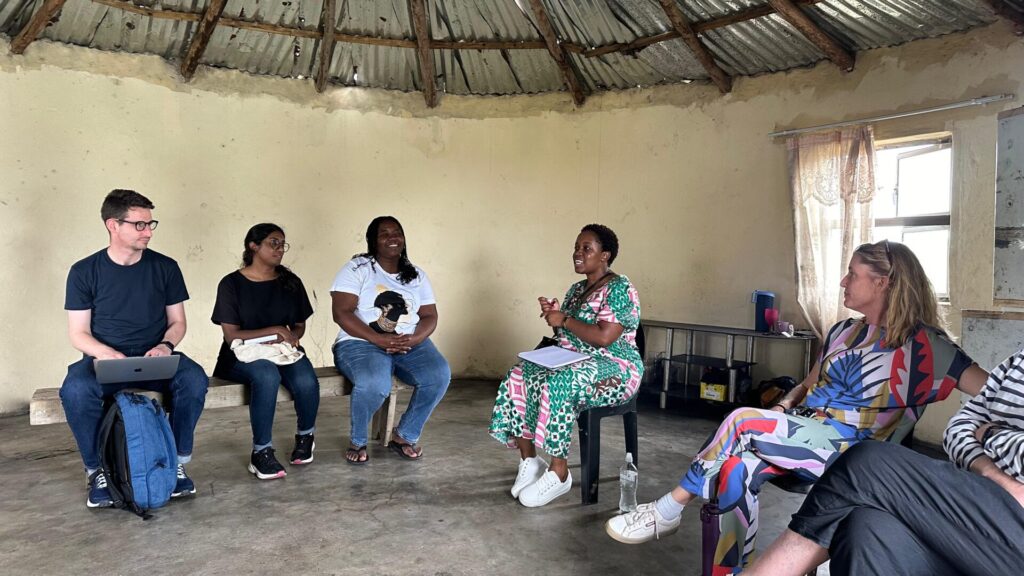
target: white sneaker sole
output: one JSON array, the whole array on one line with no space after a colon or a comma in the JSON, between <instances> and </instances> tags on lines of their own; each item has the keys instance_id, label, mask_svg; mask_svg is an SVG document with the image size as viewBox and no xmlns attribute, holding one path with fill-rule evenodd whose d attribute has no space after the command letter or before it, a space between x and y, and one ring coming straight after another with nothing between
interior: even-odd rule
<instances>
[{"instance_id":1,"label":"white sneaker sole","mask_svg":"<svg viewBox=\"0 0 1024 576\"><path fill-rule=\"evenodd\" d=\"M196 489L194 488L190 490L184 490L180 492L173 492L171 495L172 498L176 498L188 495L192 495L196 493Z\"/></svg>"},{"instance_id":2,"label":"white sneaker sole","mask_svg":"<svg viewBox=\"0 0 1024 576\"><path fill-rule=\"evenodd\" d=\"M270 480L274 479L283 478L287 475L286 471L282 470L275 474L264 474L258 471L255 466L250 463L248 466L248 471L256 476L259 480Z\"/></svg>"},{"instance_id":3,"label":"white sneaker sole","mask_svg":"<svg viewBox=\"0 0 1024 576\"><path fill-rule=\"evenodd\" d=\"M111 501L102 502L98 503L93 503L88 497L86 503L88 508L100 508L113 507L114 503Z\"/></svg>"},{"instance_id":4,"label":"white sneaker sole","mask_svg":"<svg viewBox=\"0 0 1024 576\"><path fill-rule=\"evenodd\" d=\"M675 533L679 528L679 523L675 526L659 532L655 535L644 538L629 538L613 530L610 521L608 521L605 526L607 534L613 539L624 544L640 544L652 541Z\"/></svg>"}]
</instances>

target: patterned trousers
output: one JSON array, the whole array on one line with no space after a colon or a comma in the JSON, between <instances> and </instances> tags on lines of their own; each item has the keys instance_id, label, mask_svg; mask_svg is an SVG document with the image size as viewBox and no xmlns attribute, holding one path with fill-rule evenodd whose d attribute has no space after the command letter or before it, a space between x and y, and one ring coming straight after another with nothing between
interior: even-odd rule
<instances>
[{"instance_id":1,"label":"patterned trousers","mask_svg":"<svg viewBox=\"0 0 1024 576\"><path fill-rule=\"evenodd\" d=\"M731 412L716 431L708 439L679 484L684 490L709 500L718 499L720 537L715 554L715 575L737 573L752 560L758 526L758 494L763 483L773 477L791 473L808 480L816 480L834 460L856 440L847 426L825 419L792 415L770 410L743 408Z\"/></svg>"}]
</instances>

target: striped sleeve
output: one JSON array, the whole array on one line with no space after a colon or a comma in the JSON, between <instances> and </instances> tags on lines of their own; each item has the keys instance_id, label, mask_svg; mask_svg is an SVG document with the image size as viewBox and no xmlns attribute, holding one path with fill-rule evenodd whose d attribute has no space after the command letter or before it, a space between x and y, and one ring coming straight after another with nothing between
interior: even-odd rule
<instances>
[{"instance_id":1,"label":"striped sleeve","mask_svg":"<svg viewBox=\"0 0 1024 576\"><path fill-rule=\"evenodd\" d=\"M992 371L982 391L959 410L950 421L944 433L944 447L951 460L959 467L968 469L978 457L985 455L992 459L999 469L1018 480L1024 481L1024 398L1024 351L1020 351L1009 358ZM975 437L976 429L987 423L991 423L999 429L989 436L984 447Z\"/></svg>"}]
</instances>

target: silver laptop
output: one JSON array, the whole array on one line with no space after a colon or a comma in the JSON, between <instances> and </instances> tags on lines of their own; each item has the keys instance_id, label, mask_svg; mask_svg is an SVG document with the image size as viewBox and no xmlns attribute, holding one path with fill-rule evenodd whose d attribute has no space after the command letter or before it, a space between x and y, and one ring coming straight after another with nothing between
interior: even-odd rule
<instances>
[{"instance_id":1,"label":"silver laptop","mask_svg":"<svg viewBox=\"0 0 1024 576\"><path fill-rule=\"evenodd\" d=\"M165 380L173 378L177 370L179 359L179 355L168 355L170 356L134 357L119 359L94 360L94 368L98 383L105 384L123 383L156 380Z\"/></svg>"}]
</instances>

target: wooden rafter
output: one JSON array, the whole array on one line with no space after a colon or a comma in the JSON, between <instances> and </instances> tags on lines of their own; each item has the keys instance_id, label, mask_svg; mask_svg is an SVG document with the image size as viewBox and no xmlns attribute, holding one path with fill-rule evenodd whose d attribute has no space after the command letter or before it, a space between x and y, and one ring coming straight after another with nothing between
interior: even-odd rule
<instances>
[{"instance_id":1,"label":"wooden rafter","mask_svg":"<svg viewBox=\"0 0 1024 576\"><path fill-rule=\"evenodd\" d=\"M43 4L27 24L11 42L10 51L15 54L22 54L29 44L33 42L46 27L54 16L61 10L67 0L45 0Z\"/></svg>"},{"instance_id":2,"label":"wooden rafter","mask_svg":"<svg viewBox=\"0 0 1024 576\"><path fill-rule=\"evenodd\" d=\"M585 99L582 86L582 81L577 77L576 72L570 65L566 51L559 41L541 0L530 0L530 6L540 32L545 41L549 53L560 70L567 88L572 95L577 106L582 105Z\"/></svg>"},{"instance_id":3,"label":"wooden rafter","mask_svg":"<svg viewBox=\"0 0 1024 576\"><path fill-rule=\"evenodd\" d=\"M316 90L321 93L325 90L333 57L333 53L335 45L335 40L334 36L336 28L336 4L335 0L325 0L323 5L321 22L322 30L322 35L319 53L319 64L315 79L314 85Z\"/></svg>"},{"instance_id":4,"label":"wooden rafter","mask_svg":"<svg viewBox=\"0 0 1024 576\"><path fill-rule=\"evenodd\" d=\"M806 15L801 8L797 6L790 0L767 0L780 16L788 22L810 41L818 47L826 56L842 70L848 72L854 68L854 55L841 46L837 40L823 30Z\"/></svg>"},{"instance_id":5,"label":"wooden rafter","mask_svg":"<svg viewBox=\"0 0 1024 576\"><path fill-rule=\"evenodd\" d=\"M693 52L712 80L723 94L730 92L732 87L732 79L716 62L708 49L699 38L688 20L674 0L660 0L662 7L673 26L686 44Z\"/></svg>"},{"instance_id":6,"label":"wooden rafter","mask_svg":"<svg viewBox=\"0 0 1024 576\"><path fill-rule=\"evenodd\" d=\"M699 35L707 31L726 27L735 24L760 18L775 13L774 8L765 4L713 19L693 22L692 27L695 33ZM616 43L585 50L581 53L585 56L591 58L617 52L632 53L654 44L678 38L681 36L677 31L673 30L663 33L639 38L628 43ZM795 3L802 5L811 5L825 0L795 0ZM568 47L572 51L573 47Z\"/></svg>"},{"instance_id":7,"label":"wooden rafter","mask_svg":"<svg viewBox=\"0 0 1024 576\"><path fill-rule=\"evenodd\" d=\"M1024 35L1024 13L1011 8L1004 0L984 0L987 5L992 9L995 14L1012 22L1015 26L1015 32L1019 35Z\"/></svg>"},{"instance_id":8,"label":"wooden rafter","mask_svg":"<svg viewBox=\"0 0 1024 576\"><path fill-rule=\"evenodd\" d=\"M417 52L419 63L423 94L428 107L432 108L437 105L437 94L435 82L435 72L427 12L424 0L409 0L412 15L413 25L416 36Z\"/></svg>"},{"instance_id":9,"label":"wooden rafter","mask_svg":"<svg viewBox=\"0 0 1024 576\"><path fill-rule=\"evenodd\" d=\"M568 52L583 55L590 58L618 52L632 53L654 44L679 38L679 33L672 30L660 34L639 38L628 43L617 43L594 47L587 47L570 42L562 42L561 46ZM546 41L491 41L431 40L431 48L435 50L547 50ZM219 26L302 38L319 39L322 35L321 31L232 18L222 17L219 22ZM165 9L155 9L135 5L125 0L90 0L95 3L154 18L190 22L198 21L202 14ZM759 18L775 13L774 9L766 4L714 19L693 22L692 27L698 35L708 31ZM335 43L346 43L416 49L416 41L404 38L375 37L335 32ZM825 0L793 0L796 5L812 5Z\"/></svg>"},{"instance_id":10,"label":"wooden rafter","mask_svg":"<svg viewBox=\"0 0 1024 576\"><path fill-rule=\"evenodd\" d=\"M186 82L190 80L198 67L199 61L219 21L227 0L211 0L198 23L198 25L181 65L181 73Z\"/></svg>"}]
</instances>

